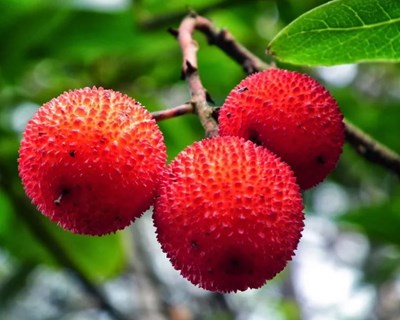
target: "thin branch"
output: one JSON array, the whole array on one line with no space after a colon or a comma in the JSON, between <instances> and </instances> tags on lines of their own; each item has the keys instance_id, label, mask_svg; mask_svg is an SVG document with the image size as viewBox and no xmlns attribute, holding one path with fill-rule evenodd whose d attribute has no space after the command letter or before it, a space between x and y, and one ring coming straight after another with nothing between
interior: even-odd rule
<instances>
[{"instance_id":1,"label":"thin branch","mask_svg":"<svg viewBox=\"0 0 400 320\"><path fill-rule=\"evenodd\" d=\"M246 48L242 45L236 41L232 34L228 31L224 29L218 30L211 21L201 16L196 16L196 29L203 33L207 38L210 45L215 45L219 48L235 61L242 66L245 72L249 74L262 70L265 70L269 68L273 67L273 65L268 64L252 53Z\"/></svg>"},{"instance_id":2,"label":"thin branch","mask_svg":"<svg viewBox=\"0 0 400 320\"><path fill-rule=\"evenodd\" d=\"M345 121L345 129L346 139L349 144L363 157L369 161L378 164L395 173L400 176L400 156L396 153L384 145L375 140L370 136L346 120Z\"/></svg>"},{"instance_id":3,"label":"thin branch","mask_svg":"<svg viewBox=\"0 0 400 320\"><path fill-rule=\"evenodd\" d=\"M158 122L164 120L176 117L190 113L194 113L194 109L192 104L189 103L177 106L164 110L157 111L152 113L153 118Z\"/></svg>"},{"instance_id":4,"label":"thin branch","mask_svg":"<svg viewBox=\"0 0 400 320\"><path fill-rule=\"evenodd\" d=\"M260 59L239 43L234 38L228 31L224 30L218 31L210 20L198 15L192 14L185 18L182 22L178 30L169 30L173 35L177 37L181 46L184 58L183 71L183 75L188 81L191 90L192 98L191 102L194 110L199 116L207 135L215 135L217 132L217 123L215 120L216 108L211 108L207 103L207 92L202 85L198 74L197 63L197 44L193 39L192 35L195 30L202 32L207 38L209 43L217 46L236 62L241 65L248 74L264 70L273 67ZM362 157L391 171L400 176L400 155L382 144L352 124L345 120L345 124L346 140ZM166 110L161 112L167 114L166 118L184 114L179 111L175 114ZM164 115L155 114L162 120Z\"/></svg>"},{"instance_id":5,"label":"thin branch","mask_svg":"<svg viewBox=\"0 0 400 320\"><path fill-rule=\"evenodd\" d=\"M270 68L272 66L263 62L235 40L227 31L222 31L218 32L211 21L203 17L197 16L197 29L203 33L209 39L210 43L216 45L235 61L241 65L248 74ZM367 160L390 170L400 176L400 155L383 145L355 126L346 121L345 122L346 141L362 156Z\"/></svg>"},{"instance_id":6,"label":"thin branch","mask_svg":"<svg viewBox=\"0 0 400 320\"><path fill-rule=\"evenodd\" d=\"M187 80L190 90L191 98L190 102L196 114L197 114L204 129L207 137L217 136L218 132L218 125L216 121L213 117L213 108L208 104L209 98L207 92L202 83L198 72L197 55L198 46L196 42L193 38L193 34L198 26L197 15L191 14L182 20L178 30L177 38L181 48L183 56L182 73L183 78Z\"/></svg>"},{"instance_id":7,"label":"thin branch","mask_svg":"<svg viewBox=\"0 0 400 320\"><path fill-rule=\"evenodd\" d=\"M209 43L218 46L234 60L243 66L244 72L251 73L272 67L254 55L247 49L236 41L232 35L226 30L217 30L211 21L194 13L192 13L183 20L178 30L173 29L169 29L170 34L177 38L182 49L183 56L182 77L188 80L191 91L192 98L190 103L164 110L152 113L154 120L159 121L194 112L200 116L201 123L206 130L206 135L211 136L216 135L217 131L216 114L218 109L210 107L207 103L210 99L206 90L203 86L198 74L197 55L198 46L193 37L194 30L198 30L205 34Z\"/></svg>"}]
</instances>

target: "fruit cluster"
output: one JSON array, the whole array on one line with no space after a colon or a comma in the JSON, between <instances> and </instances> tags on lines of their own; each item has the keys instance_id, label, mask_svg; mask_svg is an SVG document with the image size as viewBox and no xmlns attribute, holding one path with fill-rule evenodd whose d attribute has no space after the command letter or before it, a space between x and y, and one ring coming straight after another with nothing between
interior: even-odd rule
<instances>
[{"instance_id":1,"label":"fruit cluster","mask_svg":"<svg viewBox=\"0 0 400 320\"><path fill-rule=\"evenodd\" d=\"M304 224L303 206L301 192L321 182L334 168L340 156L344 139L344 128L342 116L335 100L318 82L304 74L276 69L250 75L231 91L219 113L219 136L197 142L183 150L170 164L166 165L166 149L161 132L149 112L136 101L115 91L98 88L88 88L67 92L43 105L28 123L20 145L19 171L26 193L42 213L66 229L79 234L100 235L123 229L154 204L153 217L159 243L175 268L192 283L213 291L229 292L260 287L282 270L292 257L300 239Z\"/></svg>"}]
</instances>

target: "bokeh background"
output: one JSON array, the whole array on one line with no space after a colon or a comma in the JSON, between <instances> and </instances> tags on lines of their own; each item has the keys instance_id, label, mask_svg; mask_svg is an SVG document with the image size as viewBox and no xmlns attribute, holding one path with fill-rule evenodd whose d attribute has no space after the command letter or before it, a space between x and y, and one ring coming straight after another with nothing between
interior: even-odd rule
<instances>
[{"instance_id":1,"label":"bokeh background","mask_svg":"<svg viewBox=\"0 0 400 320\"><path fill-rule=\"evenodd\" d=\"M193 9L213 20L216 26L228 29L236 38L253 52L266 60L265 48L277 32L301 14L325 2L320 0L266 0L262 1L216 0L2 0L0 6L0 319L8 320L167 319L180 320L203 319L217 320L240 319L305 319L309 320L352 319L400 319L400 191L397 177L392 173L366 161L347 145L336 170L325 182L304 194L306 209L306 227L295 258L283 272L261 289L225 295L208 292L195 287L182 278L171 266L156 241L150 211L133 225L123 231L104 237L87 237L70 234L51 223L37 211L24 194L17 171L18 146L24 126L39 106L66 90L89 86L100 86L121 91L135 98L153 112L189 101L188 85L180 79L181 53L177 41L166 31L170 27L176 27L189 10ZM307 72L324 83L336 98L348 119L393 150L400 152L400 66L396 64L362 64L331 67L304 68L285 65L281 67ZM230 90L245 76L241 68L216 47L209 46L201 34L195 34L200 46L199 57L200 76L216 104L221 105ZM194 114L161 122L170 160L186 146L204 137L204 132Z\"/></svg>"}]
</instances>

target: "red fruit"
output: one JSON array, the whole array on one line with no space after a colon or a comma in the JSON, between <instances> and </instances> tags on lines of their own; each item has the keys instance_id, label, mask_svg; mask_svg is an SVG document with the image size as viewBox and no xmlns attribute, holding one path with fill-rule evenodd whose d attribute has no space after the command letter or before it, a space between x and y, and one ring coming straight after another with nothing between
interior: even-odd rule
<instances>
[{"instance_id":1,"label":"red fruit","mask_svg":"<svg viewBox=\"0 0 400 320\"><path fill-rule=\"evenodd\" d=\"M194 284L211 291L228 292L260 287L284 268L293 255L299 241L303 227L303 207L300 192L290 167L271 152L248 141L235 137L218 137L197 142L182 151L167 168L160 183L159 196L156 201L153 216L158 239L162 248L176 269L180 270L181 274Z\"/></svg>"},{"instance_id":2,"label":"red fruit","mask_svg":"<svg viewBox=\"0 0 400 320\"><path fill-rule=\"evenodd\" d=\"M27 124L20 147L19 170L26 193L42 213L65 229L81 234L100 235L112 232L125 227L152 205L160 173L165 168L166 152L162 134L150 113L134 100L118 92L93 87L66 92L42 106Z\"/></svg>"},{"instance_id":3,"label":"red fruit","mask_svg":"<svg viewBox=\"0 0 400 320\"><path fill-rule=\"evenodd\" d=\"M275 153L291 166L302 189L308 189L319 183L334 169L342 151L344 140L344 130L343 117L335 100L326 89L315 80L304 74L278 69L272 69L254 74L246 78L231 91L220 111L219 120L219 135L236 135L252 141L267 148Z\"/></svg>"}]
</instances>

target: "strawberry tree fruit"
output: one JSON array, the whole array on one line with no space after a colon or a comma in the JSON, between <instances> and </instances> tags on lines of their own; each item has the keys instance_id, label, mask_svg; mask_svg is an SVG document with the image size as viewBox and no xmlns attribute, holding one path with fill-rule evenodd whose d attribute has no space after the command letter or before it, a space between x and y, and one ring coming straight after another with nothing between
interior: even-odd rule
<instances>
[{"instance_id":1,"label":"strawberry tree fruit","mask_svg":"<svg viewBox=\"0 0 400 320\"><path fill-rule=\"evenodd\" d=\"M321 182L334 169L341 154L344 141L344 129L343 116L336 101L328 91L314 79L305 74L279 69L270 69L249 76L239 83L229 94L220 111L219 118L219 134L223 136L230 135L242 137L269 149L290 165L295 173L298 183L303 190L310 188Z\"/></svg>"},{"instance_id":2,"label":"strawberry tree fruit","mask_svg":"<svg viewBox=\"0 0 400 320\"><path fill-rule=\"evenodd\" d=\"M160 174L165 169L166 149L162 134L149 112L135 100L116 91L93 87L66 92L44 104L29 121L24 132L19 151L19 171L26 193L42 213L65 229L79 234L100 235L114 232L127 226L149 208L153 202Z\"/></svg>"},{"instance_id":3,"label":"strawberry tree fruit","mask_svg":"<svg viewBox=\"0 0 400 320\"><path fill-rule=\"evenodd\" d=\"M160 183L158 195L155 204L153 218L159 243L174 267L186 278L194 284L211 291L228 292L243 291L249 288L259 288L281 271L292 257L300 239L303 226L303 204L299 187L289 166L268 150L242 138L225 136L202 140L186 148L167 166Z\"/></svg>"}]
</instances>

